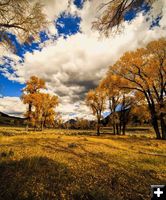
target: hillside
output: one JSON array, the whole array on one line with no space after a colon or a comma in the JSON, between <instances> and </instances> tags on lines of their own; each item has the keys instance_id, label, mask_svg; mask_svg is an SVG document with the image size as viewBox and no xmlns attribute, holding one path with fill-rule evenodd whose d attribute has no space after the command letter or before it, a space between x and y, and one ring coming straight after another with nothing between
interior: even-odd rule
<instances>
[{"instance_id":1,"label":"hillside","mask_svg":"<svg viewBox=\"0 0 166 200\"><path fill-rule=\"evenodd\" d=\"M16 116L11 116L2 112L0 112L0 125L13 125L20 126L24 125L24 121L27 120L25 118L15 117Z\"/></svg>"}]
</instances>

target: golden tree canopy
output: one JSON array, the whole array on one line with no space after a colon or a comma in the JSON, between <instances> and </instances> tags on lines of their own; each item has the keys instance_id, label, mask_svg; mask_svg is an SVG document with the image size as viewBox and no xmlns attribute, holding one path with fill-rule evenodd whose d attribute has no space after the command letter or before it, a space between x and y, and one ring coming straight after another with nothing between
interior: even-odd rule
<instances>
[{"instance_id":1,"label":"golden tree canopy","mask_svg":"<svg viewBox=\"0 0 166 200\"><path fill-rule=\"evenodd\" d=\"M26 82L26 86L23 90L24 92L32 94L37 92L41 89L45 89L46 88L45 83L45 81L44 80L39 78L35 76L33 76L29 78L31 79Z\"/></svg>"},{"instance_id":2,"label":"golden tree canopy","mask_svg":"<svg viewBox=\"0 0 166 200\"><path fill-rule=\"evenodd\" d=\"M26 82L26 86L23 90L24 94L22 95L22 99L24 104L28 104L28 110L26 114L27 118L29 119L29 123L31 123L34 127L41 126L43 129L43 126L52 125L54 124L55 120L55 115L56 115L55 111L55 107L58 105L59 101L57 96L52 96L49 94L41 92L41 89L46 89L45 82L44 80L39 78L35 76L33 76Z\"/></svg>"},{"instance_id":3,"label":"golden tree canopy","mask_svg":"<svg viewBox=\"0 0 166 200\"><path fill-rule=\"evenodd\" d=\"M1 0L0 3L0 38L2 42L12 47L12 44L8 36L8 33L11 33L17 36L18 39L22 42L29 42L32 37L37 39L39 36L39 31L45 28L48 22L46 21L46 17L42 11L42 6L40 2L41 1L35 1L37 2L26 0Z\"/></svg>"},{"instance_id":4,"label":"golden tree canopy","mask_svg":"<svg viewBox=\"0 0 166 200\"><path fill-rule=\"evenodd\" d=\"M94 90L90 90L87 95L86 98L86 104L92 109L93 113L94 114L98 114L102 112L105 108L105 104L106 92L101 88L97 88Z\"/></svg>"},{"instance_id":5,"label":"golden tree canopy","mask_svg":"<svg viewBox=\"0 0 166 200\"><path fill-rule=\"evenodd\" d=\"M114 66L110 67L110 71L118 75L122 78L127 81L128 85L126 85L126 88L134 89L143 92L147 92L148 90L155 96L156 100L158 99L159 101L160 96L164 97L163 96L166 90L165 88L166 86L166 40L163 38L156 41L150 42L147 46L146 48L137 49L135 52L128 52L123 55L120 59Z\"/></svg>"}]
</instances>

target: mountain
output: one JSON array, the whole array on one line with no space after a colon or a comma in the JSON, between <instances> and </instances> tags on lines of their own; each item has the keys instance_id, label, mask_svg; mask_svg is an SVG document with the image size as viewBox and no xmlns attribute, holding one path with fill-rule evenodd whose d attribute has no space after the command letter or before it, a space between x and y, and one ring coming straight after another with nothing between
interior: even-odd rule
<instances>
[{"instance_id":1,"label":"mountain","mask_svg":"<svg viewBox=\"0 0 166 200\"><path fill-rule=\"evenodd\" d=\"M12 116L11 116L2 112L0 112L0 125L13 125L20 126L24 125L24 123L26 119L27 118L23 118Z\"/></svg>"}]
</instances>

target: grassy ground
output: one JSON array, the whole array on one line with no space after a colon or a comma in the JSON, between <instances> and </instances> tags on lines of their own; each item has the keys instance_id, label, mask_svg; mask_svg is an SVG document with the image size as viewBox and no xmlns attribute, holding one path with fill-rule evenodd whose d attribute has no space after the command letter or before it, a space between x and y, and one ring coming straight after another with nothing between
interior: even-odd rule
<instances>
[{"instance_id":1,"label":"grassy ground","mask_svg":"<svg viewBox=\"0 0 166 200\"><path fill-rule=\"evenodd\" d=\"M130 129L127 136L102 135L99 137L93 135L94 131L52 130L46 130L42 132L27 132L22 128L0 127L0 200L123 200L133 200L150 199L150 184L166 184L166 141L158 141L154 139L154 135L146 130L141 132L134 131L134 135Z\"/></svg>"}]
</instances>

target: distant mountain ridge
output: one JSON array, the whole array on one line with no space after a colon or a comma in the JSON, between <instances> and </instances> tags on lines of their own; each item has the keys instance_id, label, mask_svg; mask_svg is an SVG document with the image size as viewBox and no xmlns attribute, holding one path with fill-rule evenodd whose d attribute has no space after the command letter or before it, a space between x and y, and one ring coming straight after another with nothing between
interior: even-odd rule
<instances>
[{"instance_id":1,"label":"distant mountain ridge","mask_svg":"<svg viewBox=\"0 0 166 200\"><path fill-rule=\"evenodd\" d=\"M23 125L25 120L27 119L25 118L18 117L14 116L11 116L2 112L0 112L0 125Z\"/></svg>"}]
</instances>

